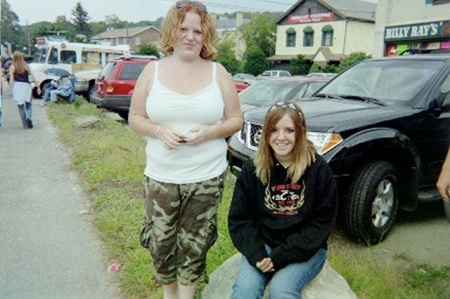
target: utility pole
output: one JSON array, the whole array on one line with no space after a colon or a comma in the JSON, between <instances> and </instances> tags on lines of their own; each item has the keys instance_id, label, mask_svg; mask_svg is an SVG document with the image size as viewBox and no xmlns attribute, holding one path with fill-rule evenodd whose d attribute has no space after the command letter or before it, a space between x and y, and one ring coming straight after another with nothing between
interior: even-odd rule
<instances>
[{"instance_id":1,"label":"utility pole","mask_svg":"<svg viewBox=\"0 0 450 299\"><path fill-rule=\"evenodd\" d=\"M30 29L28 23L28 19L26 19L27 34L28 50L28 56L31 56L31 49L30 34Z\"/></svg>"}]
</instances>

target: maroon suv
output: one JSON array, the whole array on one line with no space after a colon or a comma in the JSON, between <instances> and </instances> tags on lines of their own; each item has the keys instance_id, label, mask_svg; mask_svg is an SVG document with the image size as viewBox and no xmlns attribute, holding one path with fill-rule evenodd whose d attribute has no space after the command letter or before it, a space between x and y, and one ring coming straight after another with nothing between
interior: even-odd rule
<instances>
[{"instance_id":1,"label":"maroon suv","mask_svg":"<svg viewBox=\"0 0 450 299\"><path fill-rule=\"evenodd\" d=\"M100 108L104 108L110 111L118 113L123 118L127 120L130 106L131 98L137 79L147 64L152 61L159 59L154 56L130 56L128 57L123 57L112 60L105 65L95 82L95 90L92 96L92 101Z\"/></svg>"}]
</instances>

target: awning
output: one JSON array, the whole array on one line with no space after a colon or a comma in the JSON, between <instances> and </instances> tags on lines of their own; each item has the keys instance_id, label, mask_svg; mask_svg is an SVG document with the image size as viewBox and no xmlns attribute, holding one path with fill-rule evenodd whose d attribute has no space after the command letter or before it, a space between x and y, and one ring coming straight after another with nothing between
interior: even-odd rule
<instances>
[{"instance_id":1,"label":"awning","mask_svg":"<svg viewBox=\"0 0 450 299\"><path fill-rule=\"evenodd\" d=\"M303 31L305 33L313 33L314 31L314 29L310 26L308 26L304 28Z\"/></svg>"},{"instance_id":2,"label":"awning","mask_svg":"<svg viewBox=\"0 0 450 299\"><path fill-rule=\"evenodd\" d=\"M334 32L334 30L331 25L326 25L322 28L322 32Z\"/></svg>"},{"instance_id":3,"label":"awning","mask_svg":"<svg viewBox=\"0 0 450 299\"><path fill-rule=\"evenodd\" d=\"M292 27L291 27L286 30L286 34L296 34L296 30Z\"/></svg>"}]
</instances>

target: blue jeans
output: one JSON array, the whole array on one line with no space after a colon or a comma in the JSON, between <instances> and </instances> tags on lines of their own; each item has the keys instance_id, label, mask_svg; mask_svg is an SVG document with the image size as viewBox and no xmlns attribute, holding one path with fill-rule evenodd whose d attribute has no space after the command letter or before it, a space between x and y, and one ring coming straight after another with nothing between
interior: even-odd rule
<instances>
[{"instance_id":1,"label":"blue jeans","mask_svg":"<svg viewBox=\"0 0 450 299\"><path fill-rule=\"evenodd\" d=\"M323 249L319 249L317 253L307 262L290 264L284 268L275 272L275 274L264 273L255 267L249 264L244 255L242 257L237 277L233 287L232 299L259 299L263 298L265 287L271 281L270 285L269 296L270 299L277 299L281 298L286 299L296 299L301 298L301 292L303 288L319 274L325 263L327 255L327 250ZM266 248L270 255L271 250L268 246Z\"/></svg>"},{"instance_id":2,"label":"blue jeans","mask_svg":"<svg viewBox=\"0 0 450 299\"><path fill-rule=\"evenodd\" d=\"M48 88L46 90L45 88L44 94L42 98L42 100L43 102L50 101L50 91L55 89Z\"/></svg>"},{"instance_id":3,"label":"blue jeans","mask_svg":"<svg viewBox=\"0 0 450 299\"><path fill-rule=\"evenodd\" d=\"M24 129L26 129L28 128L27 119L32 119L32 105L31 100L30 102L26 102L22 105L18 105L18 107Z\"/></svg>"}]
</instances>

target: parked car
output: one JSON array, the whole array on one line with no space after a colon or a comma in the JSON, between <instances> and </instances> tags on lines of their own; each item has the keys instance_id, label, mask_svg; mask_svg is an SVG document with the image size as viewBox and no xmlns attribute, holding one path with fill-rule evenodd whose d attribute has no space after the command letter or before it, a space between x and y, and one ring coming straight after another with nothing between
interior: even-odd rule
<instances>
[{"instance_id":1,"label":"parked car","mask_svg":"<svg viewBox=\"0 0 450 299\"><path fill-rule=\"evenodd\" d=\"M75 79L74 89L76 94L84 97L90 102L93 100L91 99L95 88L95 81L101 72L102 68L95 68L86 70L78 71L74 73Z\"/></svg>"},{"instance_id":2,"label":"parked car","mask_svg":"<svg viewBox=\"0 0 450 299\"><path fill-rule=\"evenodd\" d=\"M288 72L290 71L282 70L265 70L260 76L259 74L260 79L262 77L285 77L290 76L292 75Z\"/></svg>"},{"instance_id":3,"label":"parked car","mask_svg":"<svg viewBox=\"0 0 450 299\"><path fill-rule=\"evenodd\" d=\"M253 84L241 93L239 95L241 105L241 109L243 112L256 107L267 106L282 100L285 99L296 100L310 96L331 79L323 77L317 78L313 78L302 76L293 76L289 77L279 77L269 80L259 81Z\"/></svg>"},{"instance_id":4,"label":"parked car","mask_svg":"<svg viewBox=\"0 0 450 299\"><path fill-rule=\"evenodd\" d=\"M246 82L234 81L234 83L238 93L239 93L248 87L249 87L249 84L245 83Z\"/></svg>"},{"instance_id":5,"label":"parked car","mask_svg":"<svg viewBox=\"0 0 450 299\"><path fill-rule=\"evenodd\" d=\"M128 56L115 59L107 63L98 76L95 82L95 89L92 95L92 101L100 108L104 108L110 111L118 113L123 118L127 120L130 106L131 98L137 79L147 64L152 61L158 59L154 56Z\"/></svg>"},{"instance_id":6,"label":"parked car","mask_svg":"<svg viewBox=\"0 0 450 299\"><path fill-rule=\"evenodd\" d=\"M241 73L237 73L232 77L234 81L240 81L250 85L257 81L256 77L254 75L250 74Z\"/></svg>"},{"instance_id":7,"label":"parked car","mask_svg":"<svg viewBox=\"0 0 450 299\"><path fill-rule=\"evenodd\" d=\"M309 77L329 77L331 78L337 75L336 73L329 73L313 72L315 73L310 73L306 75Z\"/></svg>"},{"instance_id":8,"label":"parked car","mask_svg":"<svg viewBox=\"0 0 450 299\"><path fill-rule=\"evenodd\" d=\"M387 236L393 224L399 207L409 211L415 210L420 202L442 200L435 185L448 149L450 137L450 56L426 55L388 57L362 61L336 76L310 98L298 102L305 114L308 127L308 138L314 142L318 151L330 165L338 184L340 203L339 213L343 228L350 238L368 244L377 244ZM264 118L268 108L262 107L245 112L242 129L229 140L229 159L232 172L237 175L244 161L252 156L258 147Z\"/></svg>"}]
</instances>

